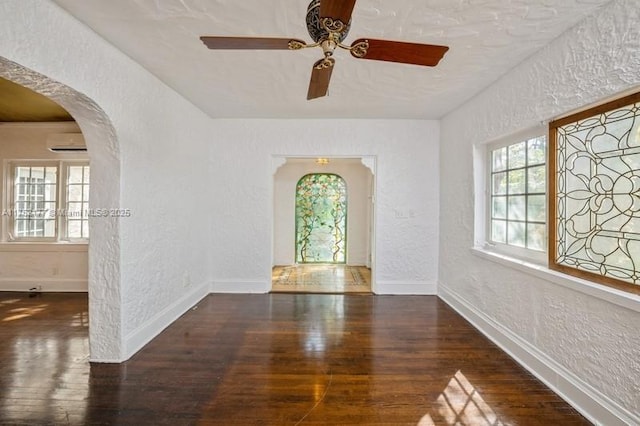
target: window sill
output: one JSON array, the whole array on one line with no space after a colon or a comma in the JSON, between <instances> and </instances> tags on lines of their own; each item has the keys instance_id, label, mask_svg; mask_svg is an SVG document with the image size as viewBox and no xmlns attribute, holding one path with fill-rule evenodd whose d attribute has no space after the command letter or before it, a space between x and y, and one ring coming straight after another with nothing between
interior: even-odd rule
<instances>
[{"instance_id":1,"label":"window sill","mask_svg":"<svg viewBox=\"0 0 640 426\"><path fill-rule=\"evenodd\" d=\"M564 287L620 306L640 313L640 296L598 284L582 279L551 270L545 266L532 263L494 252L485 248L479 247L473 247L471 250L472 254L484 259L497 263L510 268Z\"/></svg>"},{"instance_id":2,"label":"window sill","mask_svg":"<svg viewBox=\"0 0 640 426\"><path fill-rule=\"evenodd\" d=\"M35 242L13 241L11 242L0 242L0 252L86 252L88 249L88 242L67 242L63 241L59 242Z\"/></svg>"}]
</instances>

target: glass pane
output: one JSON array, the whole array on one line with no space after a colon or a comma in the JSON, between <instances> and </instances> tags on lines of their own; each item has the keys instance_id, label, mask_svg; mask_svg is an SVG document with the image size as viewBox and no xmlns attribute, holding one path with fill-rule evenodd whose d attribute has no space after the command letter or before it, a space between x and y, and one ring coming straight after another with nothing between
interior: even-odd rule
<instances>
[{"instance_id":1,"label":"glass pane","mask_svg":"<svg viewBox=\"0 0 640 426\"><path fill-rule=\"evenodd\" d=\"M69 219L78 219L82 218L83 204L84 203L76 202L69 202L67 205L67 210L66 214Z\"/></svg>"},{"instance_id":2,"label":"glass pane","mask_svg":"<svg viewBox=\"0 0 640 426\"><path fill-rule=\"evenodd\" d=\"M527 142L528 146L528 153L527 164L530 165L542 164L546 162L546 137L542 136L537 138L531 139Z\"/></svg>"},{"instance_id":3,"label":"glass pane","mask_svg":"<svg viewBox=\"0 0 640 426\"><path fill-rule=\"evenodd\" d=\"M57 182L57 167L46 167L45 170L45 175L44 179L45 183L55 185Z\"/></svg>"},{"instance_id":4,"label":"glass pane","mask_svg":"<svg viewBox=\"0 0 640 426\"><path fill-rule=\"evenodd\" d=\"M69 173L68 182L70 184L78 184L83 182L83 171L84 167L82 166L70 166L68 169Z\"/></svg>"},{"instance_id":5,"label":"glass pane","mask_svg":"<svg viewBox=\"0 0 640 426\"><path fill-rule=\"evenodd\" d=\"M507 166L507 146L499 149L492 151L492 170L493 172L505 170Z\"/></svg>"},{"instance_id":6,"label":"glass pane","mask_svg":"<svg viewBox=\"0 0 640 426\"><path fill-rule=\"evenodd\" d=\"M507 205L507 197L493 197L492 202L492 218L506 219Z\"/></svg>"},{"instance_id":7,"label":"glass pane","mask_svg":"<svg viewBox=\"0 0 640 426\"><path fill-rule=\"evenodd\" d=\"M524 221L526 218L526 196L508 196L508 220L520 220Z\"/></svg>"},{"instance_id":8,"label":"glass pane","mask_svg":"<svg viewBox=\"0 0 640 426\"><path fill-rule=\"evenodd\" d=\"M55 220L55 219L57 215L56 206L55 202L44 202L43 205L42 218L47 219L51 219Z\"/></svg>"},{"instance_id":9,"label":"glass pane","mask_svg":"<svg viewBox=\"0 0 640 426\"><path fill-rule=\"evenodd\" d=\"M83 201L87 202L89 199L89 185L83 185Z\"/></svg>"},{"instance_id":10,"label":"glass pane","mask_svg":"<svg viewBox=\"0 0 640 426\"><path fill-rule=\"evenodd\" d=\"M532 167L527 169L528 177L527 186L528 184L528 193L546 193L546 166L542 166Z\"/></svg>"},{"instance_id":11,"label":"glass pane","mask_svg":"<svg viewBox=\"0 0 640 426\"><path fill-rule=\"evenodd\" d=\"M518 222L508 222L508 236L507 243L516 246L525 247L526 240L525 235L525 224Z\"/></svg>"},{"instance_id":12,"label":"glass pane","mask_svg":"<svg viewBox=\"0 0 640 426\"><path fill-rule=\"evenodd\" d=\"M53 220L46 220L42 221L43 225L43 234L38 236L50 237L55 237L56 223L55 219Z\"/></svg>"},{"instance_id":13,"label":"glass pane","mask_svg":"<svg viewBox=\"0 0 640 426\"><path fill-rule=\"evenodd\" d=\"M67 226L67 230L68 238L82 238L82 221L80 220L69 220Z\"/></svg>"},{"instance_id":14,"label":"glass pane","mask_svg":"<svg viewBox=\"0 0 640 426\"><path fill-rule=\"evenodd\" d=\"M82 201L83 193L83 185L77 184L71 184L69 185L68 186L68 201Z\"/></svg>"},{"instance_id":15,"label":"glass pane","mask_svg":"<svg viewBox=\"0 0 640 426\"><path fill-rule=\"evenodd\" d=\"M41 183L43 179L34 179L34 180L28 187L28 193L32 200L42 199L44 196L45 191L44 190L44 184Z\"/></svg>"},{"instance_id":16,"label":"glass pane","mask_svg":"<svg viewBox=\"0 0 640 426\"><path fill-rule=\"evenodd\" d=\"M296 190L296 261L300 263L344 263L346 259L345 241L346 237L346 225L347 203L346 184L342 178L333 174L312 174L304 176L298 183Z\"/></svg>"},{"instance_id":17,"label":"glass pane","mask_svg":"<svg viewBox=\"0 0 640 426\"><path fill-rule=\"evenodd\" d=\"M546 195L533 195L528 197L527 221L546 222Z\"/></svg>"},{"instance_id":18,"label":"glass pane","mask_svg":"<svg viewBox=\"0 0 640 426\"><path fill-rule=\"evenodd\" d=\"M16 181L22 182L26 182L27 180L30 176L30 168L28 167L16 167Z\"/></svg>"},{"instance_id":19,"label":"glass pane","mask_svg":"<svg viewBox=\"0 0 640 426\"><path fill-rule=\"evenodd\" d=\"M85 166L84 169L84 182L88 184L89 182L90 184L90 166Z\"/></svg>"},{"instance_id":20,"label":"glass pane","mask_svg":"<svg viewBox=\"0 0 640 426\"><path fill-rule=\"evenodd\" d=\"M525 179L526 173L525 169L519 169L521 170L516 170L508 172L508 182L509 194L524 194L526 190L526 184Z\"/></svg>"},{"instance_id":21,"label":"glass pane","mask_svg":"<svg viewBox=\"0 0 640 426\"><path fill-rule=\"evenodd\" d=\"M546 240L545 236L546 226L538 224L527 224L527 248L540 251L544 251L546 247Z\"/></svg>"},{"instance_id":22,"label":"glass pane","mask_svg":"<svg viewBox=\"0 0 640 426\"><path fill-rule=\"evenodd\" d=\"M43 186L44 193L43 194L44 199L48 201L55 201L57 197L57 189L55 184L48 184Z\"/></svg>"},{"instance_id":23,"label":"glass pane","mask_svg":"<svg viewBox=\"0 0 640 426\"><path fill-rule=\"evenodd\" d=\"M31 167L31 175L30 177L32 181L36 178L39 182L43 182L45 177L45 167Z\"/></svg>"},{"instance_id":24,"label":"glass pane","mask_svg":"<svg viewBox=\"0 0 640 426\"><path fill-rule=\"evenodd\" d=\"M493 180L492 187L492 195L506 195L507 185L507 173L505 172L493 174L492 179Z\"/></svg>"},{"instance_id":25,"label":"glass pane","mask_svg":"<svg viewBox=\"0 0 640 426\"><path fill-rule=\"evenodd\" d=\"M492 229L491 233L492 237L491 238L493 242L502 243L506 243L506 221L494 220L492 222Z\"/></svg>"},{"instance_id":26,"label":"glass pane","mask_svg":"<svg viewBox=\"0 0 640 426\"><path fill-rule=\"evenodd\" d=\"M508 146L508 168L510 169L524 167L526 164L526 142L522 142Z\"/></svg>"},{"instance_id":27,"label":"glass pane","mask_svg":"<svg viewBox=\"0 0 640 426\"><path fill-rule=\"evenodd\" d=\"M14 226L17 238L18 237L24 237L28 236L26 229L27 229L27 221L21 219L17 219Z\"/></svg>"}]
</instances>

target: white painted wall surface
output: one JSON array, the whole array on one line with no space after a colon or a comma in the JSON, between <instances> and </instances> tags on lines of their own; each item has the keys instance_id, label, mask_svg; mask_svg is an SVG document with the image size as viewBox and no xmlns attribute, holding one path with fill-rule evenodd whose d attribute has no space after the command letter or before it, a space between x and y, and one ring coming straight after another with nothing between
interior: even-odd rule
<instances>
[{"instance_id":1,"label":"white painted wall surface","mask_svg":"<svg viewBox=\"0 0 640 426\"><path fill-rule=\"evenodd\" d=\"M91 221L92 241L89 256L90 329L91 359L98 361L121 361L129 357L204 295L209 290L211 230L209 165L202 154L207 152L212 128L211 119L129 58L49 1L21 0L0 3L0 75L10 77L38 90L50 89L54 97L78 120L87 141L92 167L91 200L99 204L92 207L130 209L131 217ZM96 112L107 118L101 123L86 121L80 114ZM37 76L29 69L55 80L33 81ZM55 81L72 88L75 92L56 85ZM25 67L16 69L7 59Z\"/></svg>"},{"instance_id":2,"label":"white painted wall surface","mask_svg":"<svg viewBox=\"0 0 640 426\"><path fill-rule=\"evenodd\" d=\"M316 165L314 159L300 160L290 160L278 169L274 177L274 265L291 265L295 263L295 211L296 187L298 182L303 176L313 173L330 173L337 174L345 180L347 191L347 234L346 245L347 265L366 265L368 253L369 214L371 205L370 199L372 178L371 171L358 159L344 159L332 158L327 165Z\"/></svg>"},{"instance_id":3,"label":"white painted wall surface","mask_svg":"<svg viewBox=\"0 0 640 426\"><path fill-rule=\"evenodd\" d=\"M27 291L34 287L41 287L41 291L88 291L88 247L86 243L74 244L70 243L44 244L9 242L8 233L4 232L0 237L0 291ZM88 160L87 153L53 153L46 148L46 136L51 133L76 133L81 131L75 122L68 123L17 123L13 124L5 123L0 126L0 176L6 176L7 161L14 160ZM4 231L8 231L8 222L12 218L8 214L1 216ZM0 199L5 200L5 186L0 185ZM10 211L10 205L4 204L4 211Z\"/></svg>"},{"instance_id":4,"label":"white painted wall surface","mask_svg":"<svg viewBox=\"0 0 640 426\"><path fill-rule=\"evenodd\" d=\"M220 211L216 216L215 246L212 257L214 264L214 291L245 292L264 292L270 290L273 240L273 177L272 156L328 156L345 157L376 156L377 197L375 211L376 229L374 275L374 291L387 294L433 294L436 290L438 243L438 155L439 123L434 121L391 120L216 120L214 124L217 143L212 144L211 158L216 186L210 189Z\"/></svg>"},{"instance_id":5,"label":"white painted wall surface","mask_svg":"<svg viewBox=\"0 0 640 426\"><path fill-rule=\"evenodd\" d=\"M562 279L543 273L525 273L527 268L515 269L472 254L474 243L474 202L473 147L531 127L538 123L640 84L640 9L636 0L614 1L597 16L589 18L519 66L459 109L446 116L442 122L441 165L441 224L439 294L520 359L591 418L607 425L640 423L640 298L633 296L624 297L608 292L608 301L574 289L589 289L588 285L564 284Z\"/></svg>"}]
</instances>

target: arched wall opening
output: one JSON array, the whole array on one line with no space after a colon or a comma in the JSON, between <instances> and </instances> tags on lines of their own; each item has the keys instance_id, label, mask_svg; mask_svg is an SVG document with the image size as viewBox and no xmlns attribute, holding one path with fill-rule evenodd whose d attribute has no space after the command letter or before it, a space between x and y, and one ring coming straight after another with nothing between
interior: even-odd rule
<instances>
[{"instance_id":1,"label":"arched wall opening","mask_svg":"<svg viewBox=\"0 0 640 426\"><path fill-rule=\"evenodd\" d=\"M372 270L372 291L376 290L375 275L375 177L375 156L329 157L327 164L318 164L315 156L274 156L272 166L273 181L272 186L273 223L271 267L297 264L296 255L296 185L302 177L308 174L336 174L345 180L347 191L346 260L345 264L351 266L366 266Z\"/></svg>"},{"instance_id":2,"label":"arched wall opening","mask_svg":"<svg viewBox=\"0 0 640 426\"><path fill-rule=\"evenodd\" d=\"M118 142L113 125L103 110L91 99L74 89L14 62L6 58L0 57L0 77L21 85L49 98L64 108L71 114L83 133L91 165L90 209L118 209L120 205L120 156ZM89 221L91 232L88 254L89 335L90 359L104 361L120 361L123 353L120 275L120 243L119 220L116 216L90 216Z\"/></svg>"}]
</instances>

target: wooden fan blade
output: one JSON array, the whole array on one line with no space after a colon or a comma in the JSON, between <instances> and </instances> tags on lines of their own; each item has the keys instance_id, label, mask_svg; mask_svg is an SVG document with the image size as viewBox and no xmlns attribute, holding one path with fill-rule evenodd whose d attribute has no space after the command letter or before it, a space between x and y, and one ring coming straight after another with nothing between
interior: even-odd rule
<instances>
[{"instance_id":1,"label":"wooden fan blade","mask_svg":"<svg viewBox=\"0 0 640 426\"><path fill-rule=\"evenodd\" d=\"M302 40L287 38L274 38L252 37L229 37L207 36L203 36L199 38L209 49L240 49L285 50L290 49L290 42L297 42L304 46L306 43Z\"/></svg>"},{"instance_id":2,"label":"wooden fan blade","mask_svg":"<svg viewBox=\"0 0 640 426\"><path fill-rule=\"evenodd\" d=\"M424 44L372 39L358 39L352 43L352 55L357 58L412 64L426 66L436 66L449 49L447 46L429 45Z\"/></svg>"},{"instance_id":3,"label":"wooden fan blade","mask_svg":"<svg viewBox=\"0 0 640 426\"><path fill-rule=\"evenodd\" d=\"M320 18L331 18L335 20L339 20L345 25L349 24L356 0L320 0Z\"/></svg>"},{"instance_id":4,"label":"wooden fan blade","mask_svg":"<svg viewBox=\"0 0 640 426\"><path fill-rule=\"evenodd\" d=\"M325 96L327 95L329 85L331 76L335 62L334 58L326 58L318 61L314 64L311 76L307 98L309 100Z\"/></svg>"}]
</instances>

